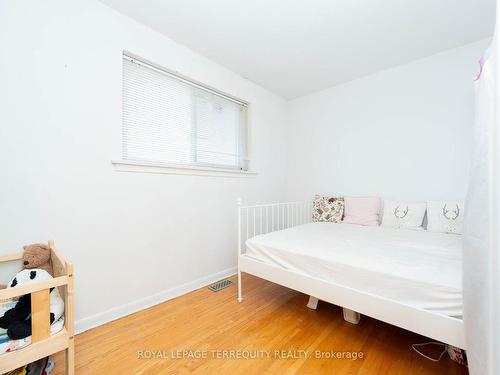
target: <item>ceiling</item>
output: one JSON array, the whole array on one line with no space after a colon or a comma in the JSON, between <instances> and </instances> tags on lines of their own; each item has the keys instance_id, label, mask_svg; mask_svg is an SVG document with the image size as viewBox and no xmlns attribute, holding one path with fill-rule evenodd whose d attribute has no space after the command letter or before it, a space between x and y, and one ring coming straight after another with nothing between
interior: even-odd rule
<instances>
[{"instance_id":1,"label":"ceiling","mask_svg":"<svg viewBox=\"0 0 500 375\"><path fill-rule=\"evenodd\" d=\"M492 36L494 27L495 0L249 0L100 0L104 3L254 82L287 99L293 98L439 52Z\"/></svg>"}]
</instances>

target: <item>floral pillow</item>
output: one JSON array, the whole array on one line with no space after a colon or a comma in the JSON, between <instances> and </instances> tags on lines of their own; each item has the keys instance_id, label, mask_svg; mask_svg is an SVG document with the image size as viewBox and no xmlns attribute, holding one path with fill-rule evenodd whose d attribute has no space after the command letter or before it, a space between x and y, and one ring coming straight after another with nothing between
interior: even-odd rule
<instances>
[{"instance_id":1,"label":"floral pillow","mask_svg":"<svg viewBox=\"0 0 500 375\"><path fill-rule=\"evenodd\" d=\"M312 216L313 222L326 222L341 223L344 212L344 199L340 197L332 197L316 195L313 201L313 214Z\"/></svg>"}]
</instances>

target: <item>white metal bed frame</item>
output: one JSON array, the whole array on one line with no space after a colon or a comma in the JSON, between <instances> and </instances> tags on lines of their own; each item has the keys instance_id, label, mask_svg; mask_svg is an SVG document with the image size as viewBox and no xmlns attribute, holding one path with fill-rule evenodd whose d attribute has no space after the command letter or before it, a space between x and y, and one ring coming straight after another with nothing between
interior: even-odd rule
<instances>
[{"instance_id":1,"label":"white metal bed frame","mask_svg":"<svg viewBox=\"0 0 500 375\"><path fill-rule=\"evenodd\" d=\"M296 202L243 206L240 197L237 202L238 226L238 301L242 303L242 282L241 273L245 272L306 294L310 295L308 307L315 309L318 300L324 301L344 307L344 319L355 324L359 321L359 314L363 314L422 335L460 348L465 349L465 340L462 320L430 311L409 306L394 300L382 297L363 291L280 268L245 256L245 246L246 240L254 236L288 228L307 223L312 221L312 204L307 202Z\"/></svg>"}]
</instances>

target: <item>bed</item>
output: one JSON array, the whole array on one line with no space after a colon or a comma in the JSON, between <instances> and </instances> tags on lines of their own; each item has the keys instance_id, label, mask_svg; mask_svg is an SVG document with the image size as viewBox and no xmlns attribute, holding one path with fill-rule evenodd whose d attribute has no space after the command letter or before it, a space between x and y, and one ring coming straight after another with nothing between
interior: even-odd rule
<instances>
[{"instance_id":1,"label":"bed","mask_svg":"<svg viewBox=\"0 0 500 375\"><path fill-rule=\"evenodd\" d=\"M343 307L346 320L356 324L360 313L461 348L465 349L462 323L461 236L430 232L379 227L366 227L352 224L310 223L311 206L307 203L295 202L253 206L238 206L238 282L238 300L242 302L241 272L245 272L311 295L309 307L315 308L318 300L323 300Z\"/></svg>"}]
</instances>

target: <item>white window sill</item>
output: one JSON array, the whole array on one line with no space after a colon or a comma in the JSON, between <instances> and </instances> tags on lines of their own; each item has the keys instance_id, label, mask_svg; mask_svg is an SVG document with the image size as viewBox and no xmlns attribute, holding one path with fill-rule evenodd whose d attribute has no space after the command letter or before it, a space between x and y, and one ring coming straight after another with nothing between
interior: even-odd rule
<instances>
[{"instance_id":1,"label":"white window sill","mask_svg":"<svg viewBox=\"0 0 500 375\"><path fill-rule=\"evenodd\" d=\"M157 164L151 164L144 162L137 162L121 160L111 160L115 170L121 172L157 173L162 174L192 175L203 176L227 177L246 178L252 178L257 176L256 172L238 170L187 165Z\"/></svg>"}]
</instances>

